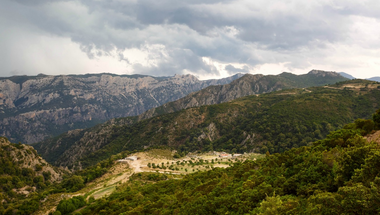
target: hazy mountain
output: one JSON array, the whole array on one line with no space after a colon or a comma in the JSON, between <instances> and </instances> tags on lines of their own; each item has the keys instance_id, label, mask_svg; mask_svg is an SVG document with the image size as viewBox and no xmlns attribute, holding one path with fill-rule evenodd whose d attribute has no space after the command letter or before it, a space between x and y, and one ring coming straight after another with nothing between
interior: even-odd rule
<instances>
[{"instance_id":1,"label":"hazy mountain","mask_svg":"<svg viewBox=\"0 0 380 215\"><path fill-rule=\"evenodd\" d=\"M346 78L351 79L357 79L349 74L343 72L339 72L340 75ZM380 77L374 77L370 78L366 78L366 80L375 81L380 82Z\"/></svg>"},{"instance_id":2,"label":"hazy mountain","mask_svg":"<svg viewBox=\"0 0 380 215\"><path fill-rule=\"evenodd\" d=\"M380 82L380 77L371 77L373 78L369 78L368 80Z\"/></svg>"},{"instance_id":3,"label":"hazy mountain","mask_svg":"<svg viewBox=\"0 0 380 215\"><path fill-rule=\"evenodd\" d=\"M349 74L344 72L339 72L340 75L346 78L351 79L356 79L356 78Z\"/></svg>"},{"instance_id":4,"label":"hazy mountain","mask_svg":"<svg viewBox=\"0 0 380 215\"><path fill-rule=\"evenodd\" d=\"M374 82L362 80L352 80L333 85L303 89L290 89L259 95L245 97L221 104L190 108L172 113L157 116L131 124L126 123L126 120L136 120L136 118L129 118L117 119L90 129L73 131L52 139L33 145L43 157L54 164L71 167L92 165L101 160L106 159L111 155L126 150L132 151L155 146L167 146L175 148L181 152L200 150L223 150L233 152L281 152L290 148L306 145L313 141L323 138L329 132L356 118L369 118L376 108L380 108L380 85Z\"/></svg>"},{"instance_id":5,"label":"hazy mountain","mask_svg":"<svg viewBox=\"0 0 380 215\"><path fill-rule=\"evenodd\" d=\"M178 75L171 77L156 77L141 75L88 74L86 75L72 75L50 76L43 75L33 76L16 76L0 79L0 135L8 137L13 142L34 143L73 129L90 127L115 117L126 117L140 114L147 110L180 98L211 85L227 84L243 75L239 74L223 79L202 81L191 75Z\"/></svg>"}]
</instances>

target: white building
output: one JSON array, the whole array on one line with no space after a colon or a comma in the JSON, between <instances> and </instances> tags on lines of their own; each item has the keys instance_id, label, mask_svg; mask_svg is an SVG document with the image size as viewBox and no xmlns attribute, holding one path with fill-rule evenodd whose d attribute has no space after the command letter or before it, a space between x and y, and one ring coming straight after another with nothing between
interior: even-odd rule
<instances>
[{"instance_id":1,"label":"white building","mask_svg":"<svg viewBox=\"0 0 380 215\"><path fill-rule=\"evenodd\" d=\"M136 156L129 156L131 157L126 157L125 160L135 161L139 158Z\"/></svg>"}]
</instances>

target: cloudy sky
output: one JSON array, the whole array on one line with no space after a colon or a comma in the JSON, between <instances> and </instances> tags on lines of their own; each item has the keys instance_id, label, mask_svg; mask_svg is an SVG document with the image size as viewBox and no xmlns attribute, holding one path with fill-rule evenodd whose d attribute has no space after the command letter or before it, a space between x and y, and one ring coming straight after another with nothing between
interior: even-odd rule
<instances>
[{"instance_id":1,"label":"cloudy sky","mask_svg":"<svg viewBox=\"0 0 380 215\"><path fill-rule=\"evenodd\" d=\"M39 0L0 0L0 76L48 74L78 74L107 72L121 74L145 74L159 76L166 76L176 74L193 74L203 79L223 77L240 72L246 73L277 74L285 71L300 74L306 73L312 69L345 72L359 78L380 76L380 4L377 0L210 0Z\"/></svg>"}]
</instances>

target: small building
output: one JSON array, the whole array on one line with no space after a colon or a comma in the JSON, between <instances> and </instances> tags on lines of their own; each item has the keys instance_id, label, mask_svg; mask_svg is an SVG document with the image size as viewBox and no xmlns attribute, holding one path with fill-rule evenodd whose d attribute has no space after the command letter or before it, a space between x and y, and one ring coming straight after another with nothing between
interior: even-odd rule
<instances>
[{"instance_id":1,"label":"small building","mask_svg":"<svg viewBox=\"0 0 380 215\"><path fill-rule=\"evenodd\" d=\"M231 157L231 154L220 154L219 156L220 158L224 158Z\"/></svg>"},{"instance_id":2,"label":"small building","mask_svg":"<svg viewBox=\"0 0 380 215\"><path fill-rule=\"evenodd\" d=\"M126 157L125 160L135 161L139 159L138 158L137 156L129 156L131 157Z\"/></svg>"},{"instance_id":3,"label":"small building","mask_svg":"<svg viewBox=\"0 0 380 215\"><path fill-rule=\"evenodd\" d=\"M234 154L233 157L238 157L242 156L242 154Z\"/></svg>"}]
</instances>

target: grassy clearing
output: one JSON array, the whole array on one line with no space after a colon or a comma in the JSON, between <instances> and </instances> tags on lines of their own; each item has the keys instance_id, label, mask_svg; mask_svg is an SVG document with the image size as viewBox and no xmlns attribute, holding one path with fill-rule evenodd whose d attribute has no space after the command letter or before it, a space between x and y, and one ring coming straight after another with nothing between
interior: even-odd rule
<instances>
[{"instance_id":1,"label":"grassy clearing","mask_svg":"<svg viewBox=\"0 0 380 215\"><path fill-rule=\"evenodd\" d=\"M249 153L238 157L234 157L220 158L213 154L203 153L205 154L201 154L193 155L193 157L186 157L176 160L160 160L160 162L150 162L146 164L146 168L144 168L144 172L145 171L155 172L154 171L163 173L164 172L178 174L187 174L200 171L207 171L217 167L221 168L225 168L231 166L236 162L243 162L246 160L254 160L262 158L265 155L254 153Z\"/></svg>"},{"instance_id":2,"label":"grassy clearing","mask_svg":"<svg viewBox=\"0 0 380 215\"><path fill-rule=\"evenodd\" d=\"M173 152L171 150L165 149L152 149L146 152L149 157L160 159L160 158L173 159Z\"/></svg>"},{"instance_id":3,"label":"grassy clearing","mask_svg":"<svg viewBox=\"0 0 380 215\"><path fill-rule=\"evenodd\" d=\"M116 185L111 185L113 186L106 187L102 189L97 190L99 191L93 192L95 193L90 196L92 196L96 199L98 199L110 194L116 189Z\"/></svg>"}]
</instances>

